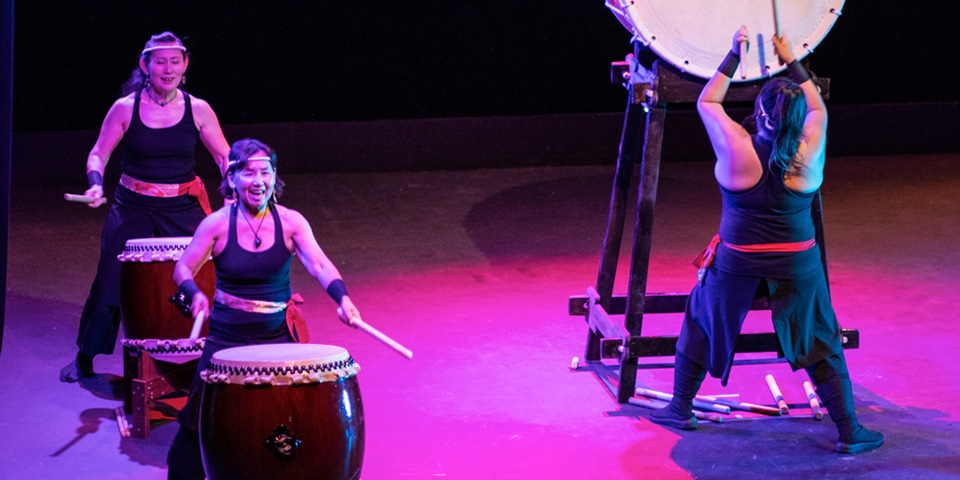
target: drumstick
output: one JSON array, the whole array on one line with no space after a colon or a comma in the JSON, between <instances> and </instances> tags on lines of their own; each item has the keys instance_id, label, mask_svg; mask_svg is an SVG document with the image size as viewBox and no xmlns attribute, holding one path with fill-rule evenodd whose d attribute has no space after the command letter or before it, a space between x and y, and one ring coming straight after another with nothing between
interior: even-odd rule
<instances>
[{"instance_id":1,"label":"drumstick","mask_svg":"<svg viewBox=\"0 0 960 480\"><path fill-rule=\"evenodd\" d=\"M665 404L661 402L655 403L656 401L644 398L632 397L627 400L629 404L652 409L662 408ZM698 420L707 420L716 423L722 423L724 418L715 413L707 413L696 411L691 411Z\"/></svg>"},{"instance_id":2,"label":"drumstick","mask_svg":"<svg viewBox=\"0 0 960 480\"><path fill-rule=\"evenodd\" d=\"M713 411L726 414L730 413L731 410L729 406L721 405L717 405L710 402L699 400L695 398L692 402L692 405L696 408ZM665 401L672 401L673 395L653 390L641 388L637 388L634 392L638 395Z\"/></svg>"},{"instance_id":3,"label":"drumstick","mask_svg":"<svg viewBox=\"0 0 960 480\"><path fill-rule=\"evenodd\" d=\"M71 202L84 203L89 204L93 204L98 207L107 201L105 197L96 198L90 197L84 195L80 195L65 193L64 195L64 199Z\"/></svg>"},{"instance_id":4,"label":"drumstick","mask_svg":"<svg viewBox=\"0 0 960 480\"><path fill-rule=\"evenodd\" d=\"M768 386L772 395L780 410L784 415L789 413L788 407L780 390L772 374L768 374L765 378Z\"/></svg>"},{"instance_id":5,"label":"drumstick","mask_svg":"<svg viewBox=\"0 0 960 480\"><path fill-rule=\"evenodd\" d=\"M779 0L772 0L773 4L773 10L775 26L775 33L778 38L782 36L780 19L779 12Z\"/></svg>"},{"instance_id":6,"label":"drumstick","mask_svg":"<svg viewBox=\"0 0 960 480\"><path fill-rule=\"evenodd\" d=\"M757 413L772 416L779 416L783 413L777 408L776 408L744 402L739 402L713 396L698 396L694 398L698 398L721 405L732 407L730 408Z\"/></svg>"},{"instance_id":7,"label":"drumstick","mask_svg":"<svg viewBox=\"0 0 960 480\"><path fill-rule=\"evenodd\" d=\"M823 418L823 414L819 402L818 398L812 387L811 383L809 381L805 381L803 384L804 389L806 394L815 418L819 420Z\"/></svg>"},{"instance_id":8,"label":"drumstick","mask_svg":"<svg viewBox=\"0 0 960 480\"><path fill-rule=\"evenodd\" d=\"M772 0L773 4L773 9L775 28L775 34L777 38L782 38L781 24L780 20L779 11L779 0ZM779 59L780 64L783 65L783 60Z\"/></svg>"},{"instance_id":9,"label":"drumstick","mask_svg":"<svg viewBox=\"0 0 960 480\"><path fill-rule=\"evenodd\" d=\"M202 310L197 316L195 320L192 328L191 333L189 339L195 340L199 337L204 321L204 316L205 316Z\"/></svg>"},{"instance_id":10,"label":"drumstick","mask_svg":"<svg viewBox=\"0 0 960 480\"><path fill-rule=\"evenodd\" d=\"M353 324L365 332L371 335L401 355L408 359L412 359L413 352L392 339L373 327L358 318L352 320Z\"/></svg>"},{"instance_id":11,"label":"drumstick","mask_svg":"<svg viewBox=\"0 0 960 480\"><path fill-rule=\"evenodd\" d=\"M741 79L746 79L747 76L744 65L746 58L746 42L741 41L739 44L739 54L741 61L739 66L740 68L740 73Z\"/></svg>"}]
</instances>

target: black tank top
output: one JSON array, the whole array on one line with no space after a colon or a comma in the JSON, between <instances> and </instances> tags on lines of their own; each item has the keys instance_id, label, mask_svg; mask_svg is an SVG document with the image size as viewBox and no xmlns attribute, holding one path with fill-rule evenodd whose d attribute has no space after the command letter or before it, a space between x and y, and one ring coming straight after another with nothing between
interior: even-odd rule
<instances>
[{"instance_id":1,"label":"black tank top","mask_svg":"<svg viewBox=\"0 0 960 480\"><path fill-rule=\"evenodd\" d=\"M170 127L162 128L150 128L143 124L140 115L141 89L135 93L133 112L130 124L119 144L122 172L142 181L169 184L189 182L195 178L195 151L198 133L194 119L189 95L183 91L183 98L185 107L184 114L180 122Z\"/></svg>"},{"instance_id":2,"label":"black tank top","mask_svg":"<svg viewBox=\"0 0 960 480\"><path fill-rule=\"evenodd\" d=\"M722 211L719 233L723 242L738 245L801 242L814 238L815 231L811 210L812 201L816 193L799 193L789 190L784 183L784 170L780 165L769 160L772 152L772 144L753 136L753 144L763 167L762 177L754 187L743 191L731 191L721 187ZM715 260L719 269L732 273L773 277L788 277L796 273L807 273L820 262L819 247L796 253L747 253L724 248L722 242Z\"/></svg>"},{"instance_id":3,"label":"black tank top","mask_svg":"<svg viewBox=\"0 0 960 480\"><path fill-rule=\"evenodd\" d=\"M238 205L231 206L227 242L223 251L213 259L216 269L216 287L224 292L238 297L255 300L278 302L287 302L291 296L290 277L291 253L285 246L282 225L277 209L274 205L269 206L275 225L275 233L274 244L268 249L261 252L253 252L243 249L239 244L237 238L237 225Z\"/></svg>"}]
</instances>

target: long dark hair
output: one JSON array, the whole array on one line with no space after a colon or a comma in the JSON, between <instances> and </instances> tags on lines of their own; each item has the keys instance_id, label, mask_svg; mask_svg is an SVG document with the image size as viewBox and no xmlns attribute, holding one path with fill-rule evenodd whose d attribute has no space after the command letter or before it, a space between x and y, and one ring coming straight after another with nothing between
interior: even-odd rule
<instances>
[{"instance_id":1,"label":"long dark hair","mask_svg":"<svg viewBox=\"0 0 960 480\"><path fill-rule=\"evenodd\" d=\"M265 152L270 158L270 162L275 174L275 181L274 194L270 200L271 204L276 202L278 198L282 195L284 183L276 174L277 168L277 156L275 150L259 140L247 138L236 141L232 145L228 157L228 165L223 177L219 190L225 199L235 199L235 193L229 184L228 178L233 175L239 170L244 168L249 158L254 155L259 151Z\"/></svg>"},{"instance_id":2,"label":"long dark hair","mask_svg":"<svg viewBox=\"0 0 960 480\"><path fill-rule=\"evenodd\" d=\"M804 93L797 83L783 77L779 77L770 80L764 85L755 102L754 113L743 120L743 126L752 133L764 132L774 142L770 162L776 162L785 170L802 167L802 161L796 157L806 113L806 102Z\"/></svg>"},{"instance_id":3,"label":"long dark hair","mask_svg":"<svg viewBox=\"0 0 960 480\"><path fill-rule=\"evenodd\" d=\"M136 91L143 89L146 85L148 78L140 68L139 65L131 72L130 78L124 84L121 89L121 97ZM175 44L183 47L184 45L181 39L171 32L167 31L154 35L145 43L144 50L162 44ZM140 58L148 65L153 52L141 53ZM185 50L183 53L184 58L188 58L189 52Z\"/></svg>"}]
</instances>

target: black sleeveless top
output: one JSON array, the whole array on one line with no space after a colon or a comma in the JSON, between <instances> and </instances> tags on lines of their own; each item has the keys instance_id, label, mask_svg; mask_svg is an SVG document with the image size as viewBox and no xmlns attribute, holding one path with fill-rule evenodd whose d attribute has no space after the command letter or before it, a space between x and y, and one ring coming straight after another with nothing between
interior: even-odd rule
<instances>
[{"instance_id":1,"label":"black sleeveless top","mask_svg":"<svg viewBox=\"0 0 960 480\"><path fill-rule=\"evenodd\" d=\"M722 201L722 213L719 234L723 242L738 245L801 242L814 238L815 232L811 209L816 192L800 193L789 190L784 183L785 172L779 164L771 160L772 144L753 136L753 144L763 167L762 177L755 186L743 191L732 191L721 187ZM772 253L740 252L724 247L721 242L715 262L721 270L736 274L755 275L779 278L789 278L793 274L810 272L820 261L819 247L796 253Z\"/></svg>"},{"instance_id":2,"label":"black sleeveless top","mask_svg":"<svg viewBox=\"0 0 960 480\"><path fill-rule=\"evenodd\" d=\"M223 251L213 259L216 269L216 288L234 296L254 300L277 302L288 302L291 296L290 278L291 252L285 247L282 225L277 209L274 205L269 206L275 225L275 233L274 244L269 248L261 252L253 252L246 250L239 245L237 238L237 219L239 206L235 205L231 207L227 242Z\"/></svg>"},{"instance_id":3,"label":"black sleeveless top","mask_svg":"<svg viewBox=\"0 0 960 480\"><path fill-rule=\"evenodd\" d=\"M172 184L192 181L196 177L195 168L195 150L199 132L196 127L189 95L184 90L183 95L185 108L183 116L179 123L167 128L150 128L143 124L140 115L141 89L135 93L133 113L130 124L119 144L122 172L136 179L148 182Z\"/></svg>"}]
</instances>

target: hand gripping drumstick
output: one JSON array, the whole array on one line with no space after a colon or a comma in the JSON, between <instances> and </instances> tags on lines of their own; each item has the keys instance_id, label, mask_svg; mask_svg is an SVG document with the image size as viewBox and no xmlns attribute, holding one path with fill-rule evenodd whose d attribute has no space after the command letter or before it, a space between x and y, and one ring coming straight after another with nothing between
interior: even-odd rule
<instances>
[{"instance_id":1,"label":"hand gripping drumstick","mask_svg":"<svg viewBox=\"0 0 960 480\"><path fill-rule=\"evenodd\" d=\"M73 202L91 204L97 207L106 203L107 199L104 197L97 198L89 197L84 195L80 195L65 193L63 198L68 201Z\"/></svg>"},{"instance_id":2,"label":"hand gripping drumstick","mask_svg":"<svg viewBox=\"0 0 960 480\"><path fill-rule=\"evenodd\" d=\"M205 316L202 310L197 316L195 320L191 332L189 339L193 340L198 339L205 319L204 316Z\"/></svg>"},{"instance_id":3,"label":"hand gripping drumstick","mask_svg":"<svg viewBox=\"0 0 960 480\"><path fill-rule=\"evenodd\" d=\"M358 318L352 320L353 325L374 337L401 355L408 359L412 359L413 352L373 327ZM343 315L342 309L338 308L338 314Z\"/></svg>"},{"instance_id":4,"label":"hand gripping drumstick","mask_svg":"<svg viewBox=\"0 0 960 480\"><path fill-rule=\"evenodd\" d=\"M770 391L782 414L788 414L789 412L788 407L778 386L772 374L768 374L765 378Z\"/></svg>"},{"instance_id":5,"label":"hand gripping drumstick","mask_svg":"<svg viewBox=\"0 0 960 480\"><path fill-rule=\"evenodd\" d=\"M808 381L803 382L803 386L809 402L815 418L819 420L823 418L822 410L817 396L813 389L812 384Z\"/></svg>"},{"instance_id":6,"label":"hand gripping drumstick","mask_svg":"<svg viewBox=\"0 0 960 480\"><path fill-rule=\"evenodd\" d=\"M777 38L782 38L781 24L780 20L779 11L779 0L772 0L773 6L773 11L775 27L775 34ZM781 65L784 63L782 59L779 59Z\"/></svg>"}]
</instances>

